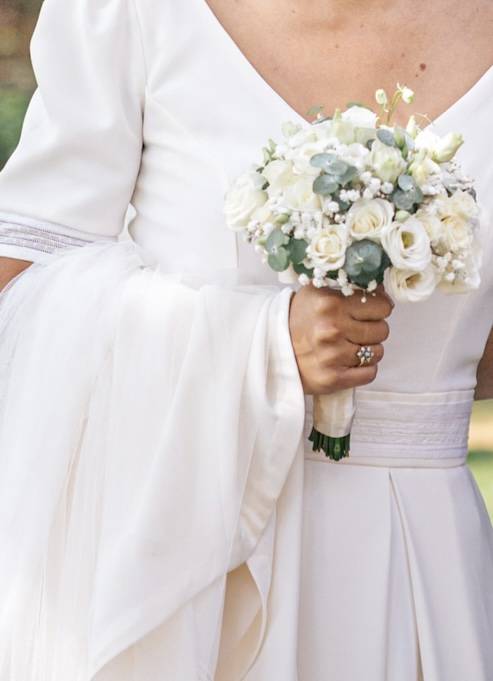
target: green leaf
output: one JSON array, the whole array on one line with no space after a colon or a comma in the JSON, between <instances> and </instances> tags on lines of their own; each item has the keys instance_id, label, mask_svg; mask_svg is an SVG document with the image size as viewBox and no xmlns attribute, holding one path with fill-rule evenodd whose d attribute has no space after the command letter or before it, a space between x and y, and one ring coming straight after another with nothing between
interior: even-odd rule
<instances>
[{"instance_id":1,"label":"green leaf","mask_svg":"<svg viewBox=\"0 0 493 681\"><path fill-rule=\"evenodd\" d=\"M325 196L329 195L337 190L339 186L337 181L335 181L334 176L323 174L316 178L313 184L313 192L320 195Z\"/></svg>"},{"instance_id":2,"label":"green leaf","mask_svg":"<svg viewBox=\"0 0 493 681\"><path fill-rule=\"evenodd\" d=\"M335 154L327 153L319 153L312 156L310 160L310 164L314 167L320 168L326 170L329 165L337 158Z\"/></svg>"},{"instance_id":3,"label":"green leaf","mask_svg":"<svg viewBox=\"0 0 493 681\"><path fill-rule=\"evenodd\" d=\"M274 253L281 247L285 245L289 242L289 237L283 233L281 229L274 229L269 235L266 242L266 249L268 253Z\"/></svg>"},{"instance_id":4,"label":"green leaf","mask_svg":"<svg viewBox=\"0 0 493 681\"><path fill-rule=\"evenodd\" d=\"M373 112L373 109L369 106L364 103L356 101L351 101L346 104L346 108L348 109L355 106L367 109L368 110Z\"/></svg>"},{"instance_id":5,"label":"green leaf","mask_svg":"<svg viewBox=\"0 0 493 681\"><path fill-rule=\"evenodd\" d=\"M293 263L293 267L294 271L298 274L304 274L308 276L309 278L313 278L313 269L309 269L302 263Z\"/></svg>"},{"instance_id":6,"label":"green leaf","mask_svg":"<svg viewBox=\"0 0 493 681\"><path fill-rule=\"evenodd\" d=\"M277 249L277 252L269 254L268 259L268 263L270 267L274 270L278 272L286 270L289 265L289 256L288 251L282 246Z\"/></svg>"},{"instance_id":7,"label":"green leaf","mask_svg":"<svg viewBox=\"0 0 493 681\"><path fill-rule=\"evenodd\" d=\"M336 159L330 163L326 169L326 171L332 175L338 176L342 176L346 172L350 165L344 161Z\"/></svg>"},{"instance_id":8,"label":"green leaf","mask_svg":"<svg viewBox=\"0 0 493 681\"><path fill-rule=\"evenodd\" d=\"M383 279L383 274L385 270L390 264L390 260L381 245L368 239L364 239L352 243L347 250L344 268L351 282L363 287L367 287L372 280L376 280L379 284Z\"/></svg>"},{"instance_id":9,"label":"green leaf","mask_svg":"<svg viewBox=\"0 0 493 681\"><path fill-rule=\"evenodd\" d=\"M406 192L412 189L416 186L413 177L407 174L401 174L398 179L398 186L405 192Z\"/></svg>"},{"instance_id":10,"label":"green leaf","mask_svg":"<svg viewBox=\"0 0 493 681\"><path fill-rule=\"evenodd\" d=\"M358 171L356 167L349 165L348 165L347 169L343 175L339 176L338 180L340 184L344 186L354 179L358 174Z\"/></svg>"},{"instance_id":11,"label":"green leaf","mask_svg":"<svg viewBox=\"0 0 493 681\"><path fill-rule=\"evenodd\" d=\"M383 128L377 129L377 138L384 144L388 146L396 147L397 145L393 134L390 130Z\"/></svg>"},{"instance_id":12,"label":"green leaf","mask_svg":"<svg viewBox=\"0 0 493 681\"><path fill-rule=\"evenodd\" d=\"M314 105L307 111L306 116L309 117L314 117L316 116L323 111L324 107L323 105Z\"/></svg>"},{"instance_id":13,"label":"green leaf","mask_svg":"<svg viewBox=\"0 0 493 681\"><path fill-rule=\"evenodd\" d=\"M289 251L290 258L293 265L302 263L305 257L308 244L304 239L295 239L291 239L288 247Z\"/></svg>"}]
</instances>

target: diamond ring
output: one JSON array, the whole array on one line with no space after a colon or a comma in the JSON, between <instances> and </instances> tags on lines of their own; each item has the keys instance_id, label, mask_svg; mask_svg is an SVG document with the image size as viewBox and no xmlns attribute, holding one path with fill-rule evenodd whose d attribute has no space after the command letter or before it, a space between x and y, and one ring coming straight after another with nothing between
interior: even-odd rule
<instances>
[{"instance_id":1,"label":"diamond ring","mask_svg":"<svg viewBox=\"0 0 493 681\"><path fill-rule=\"evenodd\" d=\"M373 358L375 353L373 351L370 346L361 346L356 355L359 359L359 366L363 366L370 363Z\"/></svg>"}]
</instances>

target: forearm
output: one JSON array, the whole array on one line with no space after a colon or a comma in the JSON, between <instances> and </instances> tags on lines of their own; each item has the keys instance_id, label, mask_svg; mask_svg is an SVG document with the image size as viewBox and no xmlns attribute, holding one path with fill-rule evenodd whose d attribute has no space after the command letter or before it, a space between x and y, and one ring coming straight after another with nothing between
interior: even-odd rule
<instances>
[{"instance_id":1,"label":"forearm","mask_svg":"<svg viewBox=\"0 0 493 681\"><path fill-rule=\"evenodd\" d=\"M475 394L475 399L477 400L493 398L493 329L492 329L484 351L483 356L478 366L477 375L477 384Z\"/></svg>"},{"instance_id":2,"label":"forearm","mask_svg":"<svg viewBox=\"0 0 493 681\"><path fill-rule=\"evenodd\" d=\"M3 257L0 256L0 291L16 276L29 267L32 263L28 261L21 260Z\"/></svg>"}]
</instances>

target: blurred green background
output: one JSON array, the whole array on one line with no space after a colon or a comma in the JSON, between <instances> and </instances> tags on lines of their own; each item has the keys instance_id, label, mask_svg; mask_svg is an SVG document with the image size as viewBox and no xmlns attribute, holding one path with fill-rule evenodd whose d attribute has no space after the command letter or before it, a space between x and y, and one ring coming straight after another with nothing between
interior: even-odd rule
<instances>
[{"instance_id":1,"label":"blurred green background","mask_svg":"<svg viewBox=\"0 0 493 681\"><path fill-rule=\"evenodd\" d=\"M40 5L40 0L0 0L0 169L15 148L21 128L23 116L34 87L34 83L28 56L30 39ZM471 451L469 461L493 519L493 400L475 404L470 437L470 445Z\"/></svg>"}]
</instances>

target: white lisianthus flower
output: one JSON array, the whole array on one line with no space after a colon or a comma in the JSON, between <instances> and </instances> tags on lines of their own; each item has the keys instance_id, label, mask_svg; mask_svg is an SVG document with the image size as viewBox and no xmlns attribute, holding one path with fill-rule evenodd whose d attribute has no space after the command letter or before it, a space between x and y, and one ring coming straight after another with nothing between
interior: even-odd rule
<instances>
[{"instance_id":1,"label":"white lisianthus flower","mask_svg":"<svg viewBox=\"0 0 493 681\"><path fill-rule=\"evenodd\" d=\"M442 235L442 225L440 220L436 214L431 208L423 207L416 212L415 216L421 223L425 229L432 244L438 243Z\"/></svg>"},{"instance_id":2,"label":"white lisianthus flower","mask_svg":"<svg viewBox=\"0 0 493 681\"><path fill-rule=\"evenodd\" d=\"M270 196L275 196L282 192L284 188L296 179L293 172L293 162L286 160L278 160L276 159L267 164L262 171L262 176L266 179L269 184L267 191Z\"/></svg>"},{"instance_id":3,"label":"white lisianthus flower","mask_svg":"<svg viewBox=\"0 0 493 681\"><path fill-rule=\"evenodd\" d=\"M441 137L428 128L424 128L417 136L415 140L415 145L417 150L423 149L427 151L433 160L440 164L451 160L455 155L457 151L464 141L462 135L458 133L451 132L443 137Z\"/></svg>"},{"instance_id":4,"label":"white lisianthus flower","mask_svg":"<svg viewBox=\"0 0 493 681\"><path fill-rule=\"evenodd\" d=\"M419 302L431 296L437 285L437 273L431 264L423 270L419 272L407 270L402 270L395 267L391 267L387 268L384 274L384 285L385 289L393 299L403 302Z\"/></svg>"},{"instance_id":5,"label":"white lisianthus flower","mask_svg":"<svg viewBox=\"0 0 493 681\"><path fill-rule=\"evenodd\" d=\"M312 239L307 249L307 257L312 261L316 268L319 268L323 273L340 269L343 265L345 260L345 255L348 242L347 229L344 224L331 224L326 226L317 232Z\"/></svg>"},{"instance_id":6,"label":"white lisianthus flower","mask_svg":"<svg viewBox=\"0 0 493 681\"><path fill-rule=\"evenodd\" d=\"M284 198L283 202L286 207L291 210L301 210L305 211L322 209L322 198L313 192L313 176L309 175L301 175L297 177L296 181L289 185L284 190Z\"/></svg>"},{"instance_id":7,"label":"white lisianthus flower","mask_svg":"<svg viewBox=\"0 0 493 681\"><path fill-rule=\"evenodd\" d=\"M441 172L440 166L429 156L423 151L419 153L409 167L409 173L413 178L418 186L422 188L427 184L435 177L439 177Z\"/></svg>"},{"instance_id":8,"label":"white lisianthus flower","mask_svg":"<svg viewBox=\"0 0 493 681\"><path fill-rule=\"evenodd\" d=\"M360 170L366 167L370 153L369 149L362 144L356 142L348 145L343 154L341 154L341 159Z\"/></svg>"},{"instance_id":9,"label":"white lisianthus flower","mask_svg":"<svg viewBox=\"0 0 493 681\"><path fill-rule=\"evenodd\" d=\"M405 171L407 166L401 152L398 148L389 146L376 139L372 145L369 161L374 170L375 174L384 182L395 182L399 175Z\"/></svg>"},{"instance_id":10,"label":"white lisianthus flower","mask_svg":"<svg viewBox=\"0 0 493 681\"><path fill-rule=\"evenodd\" d=\"M248 171L237 178L230 190L226 193L224 208L224 213L228 227L236 231L240 231L246 227L256 209L264 205L269 195L262 188L265 183L265 179L260 173L253 171Z\"/></svg>"},{"instance_id":11,"label":"white lisianthus flower","mask_svg":"<svg viewBox=\"0 0 493 681\"><path fill-rule=\"evenodd\" d=\"M353 123L349 120L344 119L341 114L341 116L332 120L331 125L331 135L335 137L343 144L352 144L355 140L355 132Z\"/></svg>"},{"instance_id":12,"label":"white lisianthus flower","mask_svg":"<svg viewBox=\"0 0 493 681\"><path fill-rule=\"evenodd\" d=\"M357 240L368 238L374 240L379 241L383 231L391 225L394 213L394 207L390 202L384 199L365 199L364 198L355 202L348 211L346 218L346 223L352 237Z\"/></svg>"},{"instance_id":13,"label":"white lisianthus flower","mask_svg":"<svg viewBox=\"0 0 493 681\"><path fill-rule=\"evenodd\" d=\"M430 240L423 224L416 218L411 216L404 222L394 222L382 232L381 242L383 247L394 266L402 270L423 271L430 263L432 254Z\"/></svg>"},{"instance_id":14,"label":"white lisianthus flower","mask_svg":"<svg viewBox=\"0 0 493 681\"><path fill-rule=\"evenodd\" d=\"M350 122L356 128L376 128L377 114L367 108L355 105L342 112L341 116L342 120Z\"/></svg>"}]
</instances>

